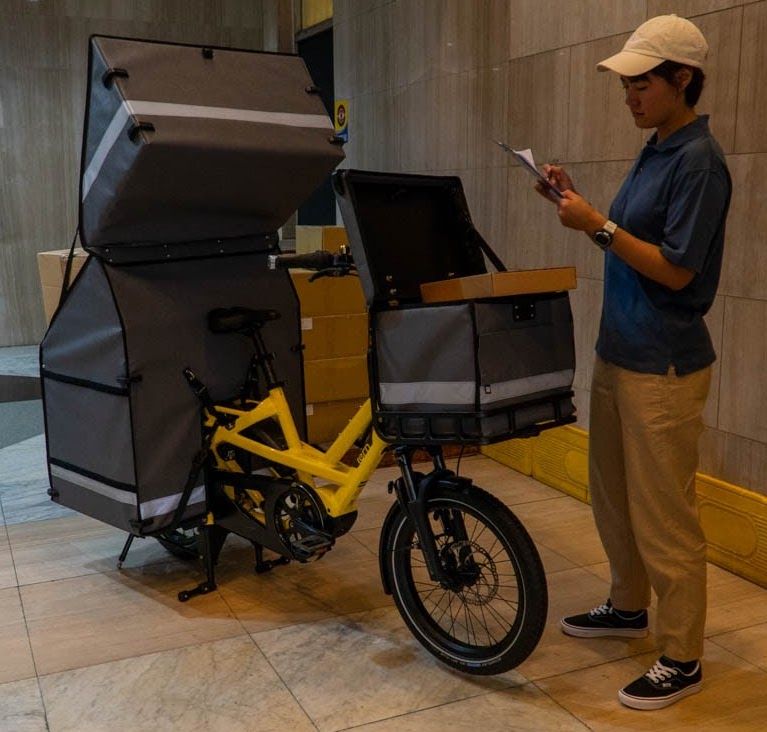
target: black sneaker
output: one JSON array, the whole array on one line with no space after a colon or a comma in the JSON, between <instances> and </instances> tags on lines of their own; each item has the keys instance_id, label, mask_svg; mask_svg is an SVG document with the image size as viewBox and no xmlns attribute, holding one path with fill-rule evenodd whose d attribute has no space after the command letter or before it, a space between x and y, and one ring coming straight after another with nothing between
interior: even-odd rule
<instances>
[{"instance_id":1,"label":"black sneaker","mask_svg":"<svg viewBox=\"0 0 767 732\"><path fill-rule=\"evenodd\" d=\"M572 636L585 638L600 637L645 638L648 634L648 615L646 610L635 611L628 613L614 609L609 598L606 603L593 609L588 613L566 617L561 620L561 626L564 633Z\"/></svg>"},{"instance_id":2,"label":"black sneaker","mask_svg":"<svg viewBox=\"0 0 767 732\"><path fill-rule=\"evenodd\" d=\"M618 692L618 697L621 703L633 709L646 710L659 709L670 705L689 695L699 692L702 686L702 668L700 662L694 662L693 668L687 671L683 670L682 665L662 655L659 660L642 676Z\"/></svg>"}]
</instances>

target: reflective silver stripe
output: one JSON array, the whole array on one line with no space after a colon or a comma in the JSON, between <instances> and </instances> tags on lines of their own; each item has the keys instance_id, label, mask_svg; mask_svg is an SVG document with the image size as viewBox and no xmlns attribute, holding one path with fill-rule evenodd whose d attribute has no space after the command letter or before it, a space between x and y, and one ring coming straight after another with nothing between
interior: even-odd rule
<instances>
[{"instance_id":1,"label":"reflective silver stripe","mask_svg":"<svg viewBox=\"0 0 767 732\"><path fill-rule=\"evenodd\" d=\"M422 381L422 382L380 383L381 401L384 405L426 404L447 405L465 405L474 403L476 386L473 381L461 382L441 382ZM570 369L527 377L489 385L490 392L485 394L485 387L480 387L480 404L489 404L542 391L571 386L575 372Z\"/></svg>"},{"instance_id":2,"label":"reflective silver stripe","mask_svg":"<svg viewBox=\"0 0 767 732\"><path fill-rule=\"evenodd\" d=\"M552 372L494 384L490 385L490 393L485 393L485 388L480 388L480 404L486 404L553 389L571 386L575 372L571 369L556 372Z\"/></svg>"},{"instance_id":3,"label":"reflective silver stripe","mask_svg":"<svg viewBox=\"0 0 767 732\"><path fill-rule=\"evenodd\" d=\"M288 113L181 104L135 100L124 100L114 116L97 147L83 177L82 201L86 198L109 152L113 146L129 117L141 114L147 115L230 120L295 127L324 129L330 130L334 127L328 115Z\"/></svg>"},{"instance_id":4,"label":"reflective silver stripe","mask_svg":"<svg viewBox=\"0 0 767 732\"><path fill-rule=\"evenodd\" d=\"M82 191L82 200L84 201L101 169L106 158L132 113L128 102L123 102L116 112L99 143L83 176Z\"/></svg>"},{"instance_id":5,"label":"reflective silver stripe","mask_svg":"<svg viewBox=\"0 0 767 732\"><path fill-rule=\"evenodd\" d=\"M180 492L172 495L151 500L140 504L140 512L142 519L168 514L176 509L181 498L182 493ZM192 492L189 500L188 505L204 502L204 485L199 485Z\"/></svg>"},{"instance_id":6,"label":"reflective silver stripe","mask_svg":"<svg viewBox=\"0 0 767 732\"><path fill-rule=\"evenodd\" d=\"M130 104L135 114L142 114L156 116L184 117L241 121L295 127L332 129L331 119L325 114L305 114L239 109L147 101L126 100L125 104Z\"/></svg>"},{"instance_id":7,"label":"reflective silver stripe","mask_svg":"<svg viewBox=\"0 0 767 732\"><path fill-rule=\"evenodd\" d=\"M476 384L472 381L450 382L440 382L420 381L422 382L380 383L381 403L387 405L426 404L440 404L449 405L470 404L474 403Z\"/></svg>"},{"instance_id":8,"label":"reflective silver stripe","mask_svg":"<svg viewBox=\"0 0 767 732\"><path fill-rule=\"evenodd\" d=\"M116 488L99 481L87 477L56 465L51 465L51 474L66 481L106 497L112 500L126 504L133 505L137 505L137 498L136 494Z\"/></svg>"},{"instance_id":9,"label":"reflective silver stripe","mask_svg":"<svg viewBox=\"0 0 767 732\"><path fill-rule=\"evenodd\" d=\"M138 503L136 494L116 488L99 481L87 477L56 465L51 465L51 474L62 479L115 501L126 504L134 505ZM163 497L140 503L141 518L148 518L166 514L174 510L179 503L182 493L180 492L169 496ZM189 505L204 502L204 485L199 485L193 490L188 503Z\"/></svg>"}]
</instances>

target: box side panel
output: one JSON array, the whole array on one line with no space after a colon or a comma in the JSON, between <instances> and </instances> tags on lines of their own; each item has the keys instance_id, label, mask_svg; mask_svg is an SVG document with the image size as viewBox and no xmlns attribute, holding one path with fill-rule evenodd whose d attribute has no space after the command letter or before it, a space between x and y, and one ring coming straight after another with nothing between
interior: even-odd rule
<instances>
[{"instance_id":1,"label":"box side panel","mask_svg":"<svg viewBox=\"0 0 767 732\"><path fill-rule=\"evenodd\" d=\"M480 400L483 407L491 407L506 400L524 398L555 389L571 389L575 366L572 320L567 294L520 297L504 302L477 303L478 353L481 385Z\"/></svg>"},{"instance_id":2,"label":"box side panel","mask_svg":"<svg viewBox=\"0 0 767 732\"><path fill-rule=\"evenodd\" d=\"M102 264L96 259L87 259L83 270L69 291L62 307L56 314L41 346L41 369L56 375L85 380L117 389L124 388L128 374L123 330L109 282Z\"/></svg>"},{"instance_id":3,"label":"box side panel","mask_svg":"<svg viewBox=\"0 0 767 732\"><path fill-rule=\"evenodd\" d=\"M475 366L474 327L470 304L403 309L374 313L375 342L374 346L377 386L382 406L414 410L426 405L431 409L444 408L448 410L475 409L477 377Z\"/></svg>"},{"instance_id":4,"label":"box side panel","mask_svg":"<svg viewBox=\"0 0 767 732\"><path fill-rule=\"evenodd\" d=\"M246 255L230 257L119 267L106 265L124 321L130 374L140 379L130 385L137 482L141 506L153 501L173 503L184 486L196 451L201 446L201 406L184 379L183 370L189 366L207 387L214 401L235 397L245 377L253 347L248 338L238 334L213 334L207 328L207 314L214 308L238 306L279 310L282 319L265 324L263 334L268 348L276 353L274 365L278 378L283 381L300 434L305 435L305 414L304 401L298 301L286 271L269 271L265 255ZM141 518L152 518L151 528L157 528L171 517L169 512Z\"/></svg>"}]
</instances>

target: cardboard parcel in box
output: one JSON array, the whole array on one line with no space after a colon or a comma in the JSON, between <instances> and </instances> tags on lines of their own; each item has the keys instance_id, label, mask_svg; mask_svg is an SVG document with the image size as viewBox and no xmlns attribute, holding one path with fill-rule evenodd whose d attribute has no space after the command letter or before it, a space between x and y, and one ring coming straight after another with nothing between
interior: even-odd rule
<instances>
[{"instance_id":1,"label":"cardboard parcel in box","mask_svg":"<svg viewBox=\"0 0 767 732\"><path fill-rule=\"evenodd\" d=\"M420 289L423 301L427 303L500 297L512 295L522 295L546 292L557 292L576 288L576 273L574 267L555 268L501 272L462 277L422 284Z\"/></svg>"},{"instance_id":2,"label":"cardboard parcel in box","mask_svg":"<svg viewBox=\"0 0 767 732\"><path fill-rule=\"evenodd\" d=\"M288 272L268 270L268 254L278 251L277 230L344 156L332 137L332 126L300 57L101 37L94 37L90 44L88 94L81 173L81 237L91 255L57 311L41 345L41 368L51 495L55 501L136 534L156 532L171 523L202 442L201 405L182 375L187 366L205 383L214 401L235 397L247 371L253 348L247 338L236 334L215 335L207 329L207 313L214 308L238 306L280 310L281 319L264 325L264 338L277 356L276 365L302 437L306 434L299 303ZM205 493L199 476L184 517L195 517L205 509Z\"/></svg>"},{"instance_id":3,"label":"cardboard parcel in box","mask_svg":"<svg viewBox=\"0 0 767 732\"><path fill-rule=\"evenodd\" d=\"M370 314L372 341L370 357L370 383L376 431L386 440L418 444L451 442L486 443L517 436L526 436L574 420L572 384L575 366L572 318L567 291L482 298L445 304L424 302L420 290L425 283L464 277L487 277L484 255L500 263L473 226L458 177L406 175L347 170L334 173L333 181Z\"/></svg>"}]
</instances>

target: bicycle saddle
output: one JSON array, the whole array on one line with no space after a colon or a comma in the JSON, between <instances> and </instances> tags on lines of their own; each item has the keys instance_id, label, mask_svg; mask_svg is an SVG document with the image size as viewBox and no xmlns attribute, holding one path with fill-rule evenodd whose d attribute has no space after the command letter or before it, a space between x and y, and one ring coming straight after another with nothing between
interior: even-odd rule
<instances>
[{"instance_id":1,"label":"bicycle saddle","mask_svg":"<svg viewBox=\"0 0 767 732\"><path fill-rule=\"evenodd\" d=\"M215 333L249 332L261 328L266 322L279 319L281 315L279 311L271 309L252 309L244 307L233 307L229 308L219 308L212 310L208 313L208 324L209 330Z\"/></svg>"}]
</instances>

